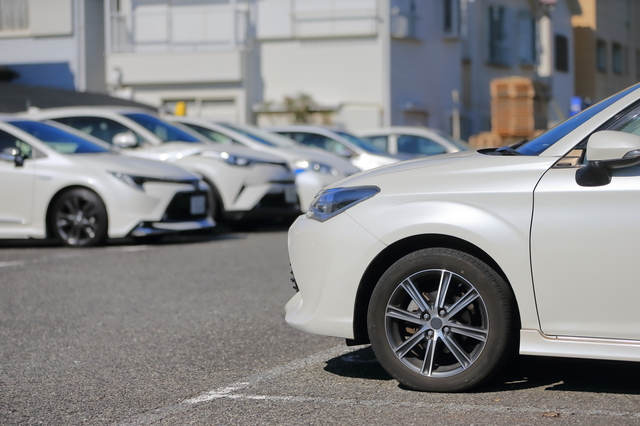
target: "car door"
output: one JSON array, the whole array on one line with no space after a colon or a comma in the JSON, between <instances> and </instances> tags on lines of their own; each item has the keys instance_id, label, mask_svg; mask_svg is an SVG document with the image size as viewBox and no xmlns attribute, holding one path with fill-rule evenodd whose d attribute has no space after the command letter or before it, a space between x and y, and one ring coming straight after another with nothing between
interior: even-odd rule
<instances>
[{"instance_id":1,"label":"car door","mask_svg":"<svg viewBox=\"0 0 640 426\"><path fill-rule=\"evenodd\" d=\"M531 232L531 259L535 292L541 328L548 335L640 340L640 318L637 313L640 290L636 268L638 260L638 243L640 239L640 166L615 170L611 181L608 185L585 187L576 183L576 172L582 150L574 150L567 159L561 161L543 176L534 193L534 208ZM640 108L636 108L611 125L607 129L640 134Z\"/></svg>"},{"instance_id":2,"label":"car door","mask_svg":"<svg viewBox=\"0 0 640 426\"><path fill-rule=\"evenodd\" d=\"M0 236L20 235L21 230L31 223L35 180L35 163L27 158L22 166L18 166L15 161L7 159L0 159ZM4 130L0 130L0 153L8 149L17 149L24 155L29 155L31 150L29 145Z\"/></svg>"}]
</instances>

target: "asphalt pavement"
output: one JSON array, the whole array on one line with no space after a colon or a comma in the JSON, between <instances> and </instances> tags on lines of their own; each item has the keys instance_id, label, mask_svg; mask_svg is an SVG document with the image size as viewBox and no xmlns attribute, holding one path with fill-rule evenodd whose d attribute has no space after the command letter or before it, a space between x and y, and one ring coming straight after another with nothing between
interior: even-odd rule
<instances>
[{"instance_id":1,"label":"asphalt pavement","mask_svg":"<svg viewBox=\"0 0 640 426\"><path fill-rule=\"evenodd\" d=\"M219 232L211 235L172 237L150 246L122 239L100 248L74 250L45 243L0 242L0 425L253 425L272 424L295 425L357 424L450 425L640 425L640 364L525 357L515 358L493 382L473 392L462 394L436 394L413 392L402 388L380 367L368 346L346 347L340 339L305 334L288 327L284 321L284 304L295 293L290 284L285 226L246 232Z\"/></svg>"}]
</instances>

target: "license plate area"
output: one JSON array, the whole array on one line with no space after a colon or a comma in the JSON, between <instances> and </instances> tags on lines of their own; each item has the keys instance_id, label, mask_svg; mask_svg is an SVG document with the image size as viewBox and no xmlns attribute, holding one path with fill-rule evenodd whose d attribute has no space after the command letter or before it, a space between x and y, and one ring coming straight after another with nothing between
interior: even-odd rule
<instances>
[{"instance_id":1,"label":"license plate area","mask_svg":"<svg viewBox=\"0 0 640 426\"><path fill-rule=\"evenodd\" d=\"M298 201L296 188L295 186L291 186L289 187L285 187L284 195L285 199L285 202L290 204L295 203Z\"/></svg>"},{"instance_id":2,"label":"license plate area","mask_svg":"<svg viewBox=\"0 0 640 426\"><path fill-rule=\"evenodd\" d=\"M206 213L206 199L205 195L193 195L190 200L190 214L195 215L201 215Z\"/></svg>"}]
</instances>

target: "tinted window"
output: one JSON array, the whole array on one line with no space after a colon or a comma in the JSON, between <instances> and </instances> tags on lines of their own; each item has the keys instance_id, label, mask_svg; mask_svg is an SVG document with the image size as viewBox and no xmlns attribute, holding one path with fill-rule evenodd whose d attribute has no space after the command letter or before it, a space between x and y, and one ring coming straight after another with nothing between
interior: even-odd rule
<instances>
[{"instance_id":1,"label":"tinted window","mask_svg":"<svg viewBox=\"0 0 640 426\"><path fill-rule=\"evenodd\" d=\"M427 138L413 135L400 135L397 140L398 152L422 155L428 156L446 153L446 150L443 146L436 142Z\"/></svg>"},{"instance_id":2,"label":"tinted window","mask_svg":"<svg viewBox=\"0 0 640 426\"><path fill-rule=\"evenodd\" d=\"M0 152L4 152L5 150L17 148L24 157L31 157L32 148L29 145L8 132L0 130Z\"/></svg>"},{"instance_id":3,"label":"tinted window","mask_svg":"<svg viewBox=\"0 0 640 426\"><path fill-rule=\"evenodd\" d=\"M517 151L525 155L538 155L554 144L559 140L603 110L630 93L640 88L640 85L635 85L612 96L586 109L580 113L572 117L534 139L519 147Z\"/></svg>"},{"instance_id":4,"label":"tinted window","mask_svg":"<svg viewBox=\"0 0 640 426\"><path fill-rule=\"evenodd\" d=\"M370 153L377 154L386 154L386 152L377 148L367 141L363 139L357 137L349 133L340 131L336 131L335 133L341 136L357 146L362 149Z\"/></svg>"},{"instance_id":5,"label":"tinted window","mask_svg":"<svg viewBox=\"0 0 640 426\"><path fill-rule=\"evenodd\" d=\"M102 117L95 117L87 116L85 117L69 117L55 118L54 121L67 125L90 135L108 143L112 145L114 136L121 133L130 133L134 134L138 143L144 142L143 138L133 132L127 127L120 123L114 120Z\"/></svg>"},{"instance_id":6,"label":"tinted window","mask_svg":"<svg viewBox=\"0 0 640 426\"><path fill-rule=\"evenodd\" d=\"M376 136L371 136L363 137L363 138L374 146L382 151L388 151L388 136L386 135L378 135Z\"/></svg>"},{"instance_id":7,"label":"tinted window","mask_svg":"<svg viewBox=\"0 0 640 426\"><path fill-rule=\"evenodd\" d=\"M10 124L26 132L45 143L50 147L61 153L66 154L95 153L110 152L105 148L78 136L64 131L58 128L41 122L29 121L11 121Z\"/></svg>"},{"instance_id":8,"label":"tinted window","mask_svg":"<svg viewBox=\"0 0 640 426\"><path fill-rule=\"evenodd\" d=\"M240 144L229 137L219 132L200 126L189 123L181 123L184 125L197 132L208 139L214 142L228 145L233 144Z\"/></svg>"},{"instance_id":9,"label":"tinted window","mask_svg":"<svg viewBox=\"0 0 640 426\"><path fill-rule=\"evenodd\" d=\"M352 152L343 144L333 139L319 134L302 132L295 132L288 135L289 136L296 141L304 145L320 148L341 155L352 155Z\"/></svg>"},{"instance_id":10,"label":"tinted window","mask_svg":"<svg viewBox=\"0 0 640 426\"><path fill-rule=\"evenodd\" d=\"M130 119L151 132L163 142L169 142L173 141L199 143L202 141L182 130L153 116L141 113L133 113L131 114L124 114L124 116Z\"/></svg>"}]
</instances>

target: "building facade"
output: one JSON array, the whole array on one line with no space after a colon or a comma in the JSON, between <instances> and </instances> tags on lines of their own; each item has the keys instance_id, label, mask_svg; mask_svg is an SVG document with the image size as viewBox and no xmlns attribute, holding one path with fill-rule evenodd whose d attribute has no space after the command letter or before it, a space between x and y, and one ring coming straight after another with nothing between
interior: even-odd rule
<instances>
[{"instance_id":1,"label":"building facade","mask_svg":"<svg viewBox=\"0 0 640 426\"><path fill-rule=\"evenodd\" d=\"M635 83L640 81L640 2L633 0L580 0L583 14L573 17L574 37L576 41L576 47L574 52L576 65L575 76L575 94L592 102L597 102Z\"/></svg>"},{"instance_id":2,"label":"building facade","mask_svg":"<svg viewBox=\"0 0 640 426\"><path fill-rule=\"evenodd\" d=\"M0 5L0 57L1 65L18 73L19 77L12 82L19 84L43 86L82 91L105 92L104 31L103 0L1 0Z\"/></svg>"},{"instance_id":3,"label":"building facade","mask_svg":"<svg viewBox=\"0 0 640 426\"><path fill-rule=\"evenodd\" d=\"M542 82L550 103L550 120L561 120L568 112L574 85L573 32L570 18L581 10L576 0L192 0L105 0L107 41L106 62L107 82L113 93L170 109L179 100L187 103L187 113L225 120L266 124L289 119L287 102L302 97L311 101L317 121L355 129L385 125L423 125L454 132L455 122L451 119L459 113L463 137L488 128L490 121L490 101L489 82L494 78L510 75L526 76Z\"/></svg>"}]
</instances>

